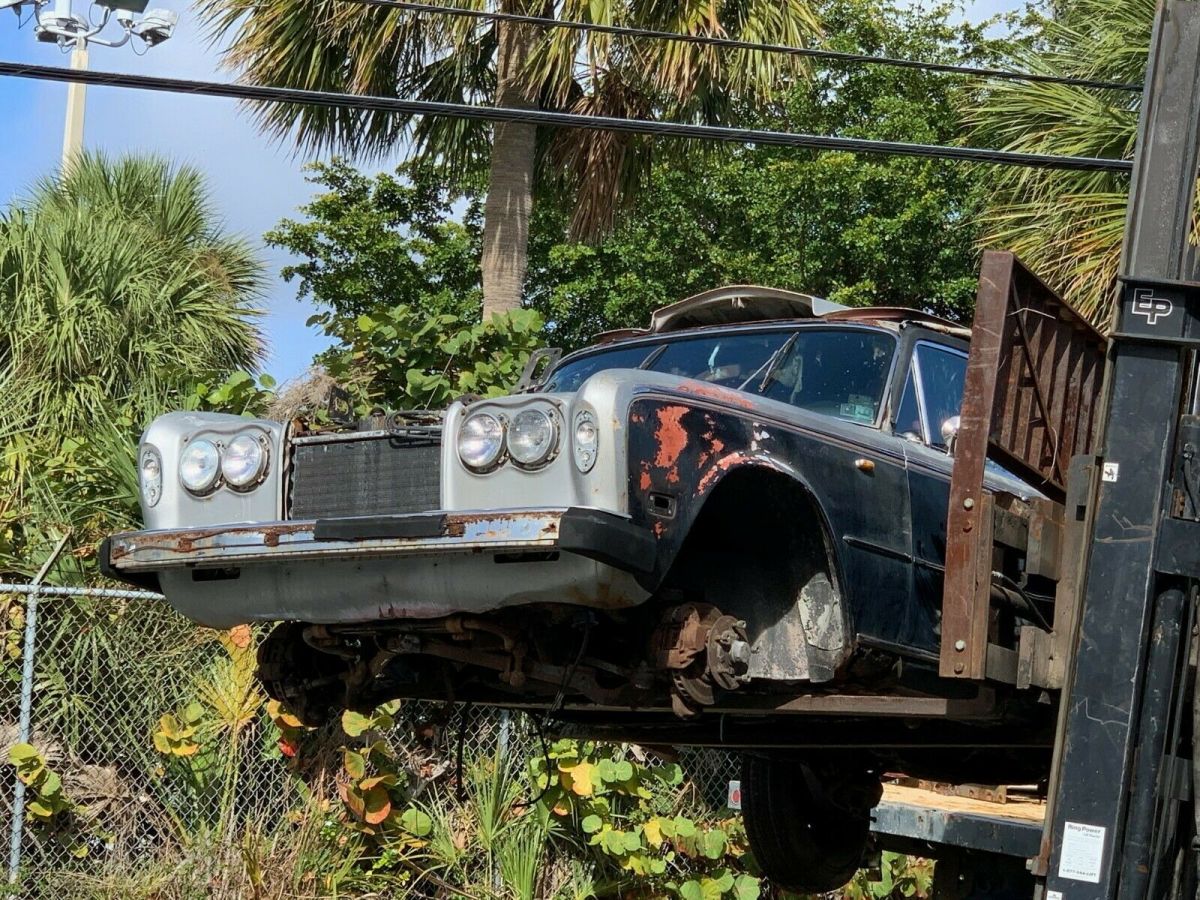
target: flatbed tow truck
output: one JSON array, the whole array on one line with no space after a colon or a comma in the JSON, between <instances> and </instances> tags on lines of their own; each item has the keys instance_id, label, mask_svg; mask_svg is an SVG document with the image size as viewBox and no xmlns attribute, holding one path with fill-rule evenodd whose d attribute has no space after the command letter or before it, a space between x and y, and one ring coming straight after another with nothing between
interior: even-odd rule
<instances>
[{"instance_id":1,"label":"flatbed tow truck","mask_svg":"<svg viewBox=\"0 0 1200 900\"><path fill-rule=\"evenodd\" d=\"M1196 181L1200 162L1200 1L1168 0L1159 4L1143 102L1116 308L1099 368L1087 367L1086 334L1041 283L1008 254L985 254L951 491L939 675L981 684L989 680L1061 692L1051 774L1038 799L967 790L972 796L952 796L907 784L888 784L871 820L877 846L938 859L935 898L1036 898L1040 900L1107 900L1111 898L1196 898L1200 808L1194 797L1200 705L1196 701L1196 605L1200 568L1200 284L1193 241ZM995 614L988 595L993 556L1017 545L1057 583L1051 629L1024 628L1016 654L988 641ZM1042 471L1048 502L1015 518L980 490L987 460Z\"/></svg>"},{"instance_id":2,"label":"flatbed tow truck","mask_svg":"<svg viewBox=\"0 0 1200 900\"><path fill-rule=\"evenodd\" d=\"M169 601L204 625L286 620L260 651L260 675L272 696L320 715L399 695L458 665L496 670L479 699L499 706L541 690L537 703L595 734L644 743L708 744L746 750L747 832L797 884L824 865L831 885L857 865L881 766L918 758L941 778L986 769L1000 781L1036 772L1035 800L951 796L892 780L871 816L877 846L936 857L935 897L1092 900L1195 897L1199 845L1193 796L1197 585L1200 580L1200 286L1193 243L1200 150L1200 0L1161 0L1152 41L1113 326L1102 336L1008 252L984 254L959 418L941 419L937 472L944 488L945 446L953 457L948 494L881 492L924 477L916 464L880 466L847 435L795 446L814 460L843 459L876 488L848 495L873 530L840 532L880 583L944 582L938 618L936 590L921 594L921 684L906 683L897 663L895 691L816 690L846 661L846 621L824 538L794 527L812 507L788 504L801 495L773 488L768 509L788 526L765 553L717 526L685 545L681 510L726 470L760 460L759 443L778 439L729 407L754 406L741 388L791 378L775 405L813 393L828 407L820 352L805 362L796 336L770 354L761 383L718 365L715 348L705 355L705 371L740 388L694 383L694 375L615 368L594 384L611 411L633 370L659 390L706 399L655 405L657 431L642 408L611 422L589 407L572 408L572 453L559 456L555 391L496 399L487 413L453 405L445 427L458 441L441 511L436 493L412 510L368 517L355 493L348 511L312 513L274 522L285 483L265 461L282 456L282 423L193 423L168 414L148 429L150 530L114 536L100 554L125 581L160 576ZM583 616L574 662L562 652L571 621L542 615L507 623L492 607L496 563L544 578L510 594L515 607L556 595L557 578L590 587L582 606L632 608L665 584L664 599L697 586L672 582L660 546L694 548L697 560L722 548L782 604L748 604L739 619L710 605L673 604L651 628L653 660L632 651L604 660L598 647L629 648L614 616ZM405 570L434 584L417 613L356 590L364 608L320 605L331 585L288 576L279 555L327 579L362 572L387 586L397 575L357 556L431 557L448 546L465 578L479 562L489 577L458 581L447 609L446 568L423 564ZM633 480L623 464L597 470L597 435L628 426L632 458L645 462ZM498 521L494 507L518 486L554 488L552 508L522 507ZM835 408L863 425L882 420L871 391L854 388ZM853 331L862 370L884 376L890 355ZM525 475L570 466L572 506L561 509L562 487ZM688 446L705 474L686 495L675 490ZM171 448L180 483L167 498L156 441ZM888 500L920 506L924 530L889 512ZM680 423L694 405L707 428L692 445ZM324 453L327 436L292 435L310 457ZM833 786L827 790L801 754L816 749ZM918 628L867 634L882 651ZM769 562L817 561L777 577ZM632 508L654 528L632 528L618 515ZM925 321L927 343L957 326ZM472 484L479 507L462 505L461 484ZM339 441L401 437L377 429ZM754 696L736 692L755 679L770 688ZM738 522L728 508L717 505L714 523ZM590 703L559 706L567 688ZM536 622L533 656L520 634ZM719 585L720 565L696 570ZM870 754L869 764L842 752L856 747ZM1007 494L1013 479L1035 491ZM413 444L437 457L437 442ZM730 602L756 593L729 589ZM855 311L824 310L830 321Z\"/></svg>"}]
</instances>

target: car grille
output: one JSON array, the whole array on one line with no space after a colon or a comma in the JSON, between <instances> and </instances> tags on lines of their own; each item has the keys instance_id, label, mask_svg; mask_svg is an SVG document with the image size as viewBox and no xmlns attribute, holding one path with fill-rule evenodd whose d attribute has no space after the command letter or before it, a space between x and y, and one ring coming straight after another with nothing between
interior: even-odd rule
<instances>
[{"instance_id":1,"label":"car grille","mask_svg":"<svg viewBox=\"0 0 1200 900\"><path fill-rule=\"evenodd\" d=\"M424 428L398 433L380 431L299 437L292 442L292 460L288 508L290 519L301 519L414 513L440 508L440 428Z\"/></svg>"}]
</instances>

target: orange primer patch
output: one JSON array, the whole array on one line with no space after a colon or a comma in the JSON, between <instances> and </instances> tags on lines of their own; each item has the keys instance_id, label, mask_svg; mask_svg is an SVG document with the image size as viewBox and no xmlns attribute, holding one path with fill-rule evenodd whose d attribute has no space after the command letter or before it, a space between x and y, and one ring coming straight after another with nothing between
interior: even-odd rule
<instances>
[{"instance_id":1,"label":"orange primer patch","mask_svg":"<svg viewBox=\"0 0 1200 900\"><path fill-rule=\"evenodd\" d=\"M654 436L659 447L654 460L654 465L659 468L667 468L675 466L679 457L687 445L688 438L687 433L681 423L681 419L688 409L682 406L670 406L657 409L658 426Z\"/></svg>"}]
</instances>

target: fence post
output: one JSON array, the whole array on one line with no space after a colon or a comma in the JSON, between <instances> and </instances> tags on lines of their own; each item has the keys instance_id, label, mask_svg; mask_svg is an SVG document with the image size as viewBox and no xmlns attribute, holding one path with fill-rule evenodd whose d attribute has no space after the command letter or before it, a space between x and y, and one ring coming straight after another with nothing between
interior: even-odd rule
<instances>
[{"instance_id":1,"label":"fence post","mask_svg":"<svg viewBox=\"0 0 1200 900\"><path fill-rule=\"evenodd\" d=\"M31 583L35 589L28 594L26 603L18 743L27 743L31 735L32 698L38 593L36 589L41 583L65 546L69 535L63 535ZM14 789L12 813L8 880L10 884L17 881L20 868L26 785L19 777L14 776Z\"/></svg>"}]
</instances>

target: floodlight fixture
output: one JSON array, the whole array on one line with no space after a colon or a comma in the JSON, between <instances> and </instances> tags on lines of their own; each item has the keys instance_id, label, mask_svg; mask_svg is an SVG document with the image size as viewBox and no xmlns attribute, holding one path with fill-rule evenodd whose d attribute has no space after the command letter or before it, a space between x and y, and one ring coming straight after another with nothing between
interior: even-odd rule
<instances>
[{"instance_id":1,"label":"floodlight fixture","mask_svg":"<svg viewBox=\"0 0 1200 900\"><path fill-rule=\"evenodd\" d=\"M0 10L11 8L20 16L20 7L25 0L0 0Z\"/></svg>"},{"instance_id":2,"label":"floodlight fixture","mask_svg":"<svg viewBox=\"0 0 1200 900\"><path fill-rule=\"evenodd\" d=\"M178 15L170 10L154 8L146 11L140 20L132 28L132 33L143 40L147 46L152 47L165 41L171 37L178 20Z\"/></svg>"},{"instance_id":3,"label":"floodlight fixture","mask_svg":"<svg viewBox=\"0 0 1200 900\"><path fill-rule=\"evenodd\" d=\"M121 14L127 11L133 13L142 13L146 10L149 0L94 0L95 4L99 6L113 11L118 14L118 21L125 21L120 18Z\"/></svg>"}]
</instances>

